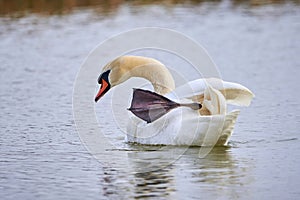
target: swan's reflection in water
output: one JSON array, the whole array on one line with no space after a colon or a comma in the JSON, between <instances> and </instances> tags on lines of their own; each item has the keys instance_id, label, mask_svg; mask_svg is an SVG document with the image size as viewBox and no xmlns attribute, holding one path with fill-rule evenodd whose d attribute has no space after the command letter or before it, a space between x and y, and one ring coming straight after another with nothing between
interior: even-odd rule
<instances>
[{"instance_id":1,"label":"swan's reflection in water","mask_svg":"<svg viewBox=\"0 0 300 200\"><path fill-rule=\"evenodd\" d=\"M137 173L133 176L135 176L135 181L134 196L135 198L156 197L165 197L163 198L169 197L174 195L175 189L175 182L174 177L171 172L173 167L169 166L171 167L167 167L160 170L149 172Z\"/></svg>"},{"instance_id":2,"label":"swan's reflection in water","mask_svg":"<svg viewBox=\"0 0 300 200\"><path fill-rule=\"evenodd\" d=\"M250 195L246 186L251 183L250 174L252 164L243 158L235 159L231 148L221 147L216 147L203 159L196 159L198 149L194 148L189 149L185 155L182 158L180 162L179 167L182 173L177 174L178 179L182 181L183 180L182 186L184 189L183 193L188 194L188 197L192 198L196 198L200 195L210 199L214 199L222 197L222 199L234 199L242 197L240 196ZM190 163L185 166L181 163ZM192 189L192 193L188 192Z\"/></svg>"},{"instance_id":3,"label":"swan's reflection in water","mask_svg":"<svg viewBox=\"0 0 300 200\"><path fill-rule=\"evenodd\" d=\"M147 147L147 151L141 151L142 147L135 148L137 151L127 152L127 157L121 156L118 161L114 160L120 164L118 168L112 168L108 167L104 168L103 185L103 193L110 198L144 198L151 197L167 199L178 199L187 198L191 199L206 198L216 198L235 199L245 195L249 195L246 187L251 181L249 174L251 165L247 160L243 164L240 161L244 159L239 158L239 162L233 158L232 148L219 147L215 148L204 158L198 158L199 148L188 148L182 156L175 152L182 152L179 147L170 147L166 148L156 147ZM156 149L168 155L168 159L157 158L160 162L152 156L147 155ZM127 158L128 165L121 164L120 162L124 162ZM148 169L156 169L153 171L141 170L141 168ZM174 158L176 162L169 162Z\"/></svg>"}]
</instances>

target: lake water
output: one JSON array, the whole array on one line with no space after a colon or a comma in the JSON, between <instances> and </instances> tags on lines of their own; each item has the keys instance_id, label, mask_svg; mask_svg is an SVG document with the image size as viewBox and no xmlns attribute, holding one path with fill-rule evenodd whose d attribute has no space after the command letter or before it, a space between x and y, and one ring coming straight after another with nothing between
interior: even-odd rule
<instances>
[{"instance_id":1,"label":"lake water","mask_svg":"<svg viewBox=\"0 0 300 200\"><path fill-rule=\"evenodd\" d=\"M0 135L0 199L131 199L135 198L188 199L298 199L300 194L300 103L299 99L300 71L300 6L298 1L284 1L275 3L254 1L177 2L163 1L162 5L157 1L146 1L147 3L112 1L103 5L93 1L83 1L82 5L78 5L72 1L52 1L48 4L43 1L36 1L37 5L26 2L20 6L17 1L1 1L0 32L0 96L1 102ZM138 156L140 152L146 157L151 148L126 145L119 137L117 144L126 146L126 152L117 148L110 150L114 156L99 161L90 155L80 140L74 122L72 108L72 98L74 82L81 65L88 54L99 43L112 36L131 29L145 26L154 26L168 28L181 32L194 39L205 47L217 65L223 79L243 84L252 90L256 96L250 107L242 109L228 147L216 147L207 157L200 159L198 155L199 148L190 148L175 162L159 170L152 172L137 173L134 169L140 163L131 163L123 165L126 156ZM169 65L176 66L176 60L169 60L167 55L156 53L161 60ZM112 126L107 122L111 133L118 132L118 127ZM172 147L167 152L180 152L180 147ZM107 114L111 111L103 108ZM161 165L166 164L162 158ZM104 106L100 103L96 107Z\"/></svg>"}]
</instances>

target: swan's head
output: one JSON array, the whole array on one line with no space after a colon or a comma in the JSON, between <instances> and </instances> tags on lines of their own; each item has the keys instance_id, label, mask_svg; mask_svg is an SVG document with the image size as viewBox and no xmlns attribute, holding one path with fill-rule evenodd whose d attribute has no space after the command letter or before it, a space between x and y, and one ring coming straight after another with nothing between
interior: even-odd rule
<instances>
[{"instance_id":1,"label":"swan's head","mask_svg":"<svg viewBox=\"0 0 300 200\"><path fill-rule=\"evenodd\" d=\"M95 100L96 102L113 87L128 79L129 78L124 75L124 69L121 69L121 59L119 58L107 64L103 69L98 79L98 84L102 85L101 86L95 98Z\"/></svg>"}]
</instances>

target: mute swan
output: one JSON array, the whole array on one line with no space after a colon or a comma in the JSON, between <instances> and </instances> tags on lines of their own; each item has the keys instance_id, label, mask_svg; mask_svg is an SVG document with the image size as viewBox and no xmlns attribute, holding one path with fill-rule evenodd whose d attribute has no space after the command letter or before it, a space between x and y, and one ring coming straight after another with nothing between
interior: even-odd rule
<instances>
[{"instance_id":1,"label":"mute swan","mask_svg":"<svg viewBox=\"0 0 300 200\"><path fill-rule=\"evenodd\" d=\"M254 95L248 88L236 83L226 82L216 78L202 79L197 79L175 89L175 82L169 70L160 62L151 58L136 56L121 56L104 66L101 74L98 79L98 83L102 85L95 98L96 102L111 88L120 84L132 77L138 77L146 79L151 82L155 92L158 94L163 95L173 100L187 103L196 102L201 104L202 108L198 110L194 110L188 107L179 107L169 112L155 121L148 123L135 116L132 116L127 128L127 132L126 141L142 144L153 145L184 145L203 146L226 145L232 133L239 111L235 110L227 113L227 104L245 106L249 105Z\"/></svg>"}]
</instances>

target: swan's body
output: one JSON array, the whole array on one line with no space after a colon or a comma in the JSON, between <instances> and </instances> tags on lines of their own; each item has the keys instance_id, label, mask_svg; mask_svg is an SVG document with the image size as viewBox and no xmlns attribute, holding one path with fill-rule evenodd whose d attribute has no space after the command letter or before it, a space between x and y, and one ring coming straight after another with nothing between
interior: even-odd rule
<instances>
[{"instance_id":1,"label":"swan's body","mask_svg":"<svg viewBox=\"0 0 300 200\"><path fill-rule=\"evenodd\" d=\"M153 59L149 58L134 56L124 56L118 58L105 66L101 75L98 81L102 86L96 97L96 101L107 92L110 88L119 84L132 77L141 77L149 80L152 84L155 92L177 101L184 102L197 102L202 104L201 110L195 110L185 107L176 108L157 120L151 123L147 123L133 115L127 127L127 141L141 144L154 145L162 144L167 145L184 145L205 146L226 145L232 133L236 119L240 111L237 110L227 113L227 104L244 106L248 106L254 96L250 90L240 84L223 81L219 79L197 79L175 89L175 84L171 74L163 64Z\"/></svg>"}]
</instances>

